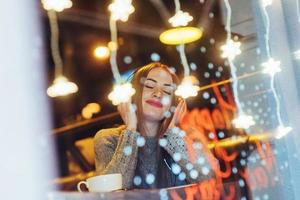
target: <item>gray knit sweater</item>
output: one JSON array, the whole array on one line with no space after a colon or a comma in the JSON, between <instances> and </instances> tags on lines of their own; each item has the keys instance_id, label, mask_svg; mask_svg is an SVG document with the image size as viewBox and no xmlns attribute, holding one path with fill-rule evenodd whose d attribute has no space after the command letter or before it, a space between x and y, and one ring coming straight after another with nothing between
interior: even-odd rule
<instances>
[{"instance_id":1,"label":"gray knit sweater","mask_svg":"<svg viewBox=\"0 0 300 200\"><path fill-rule=\"evenodd\" d=\"M156 177L158 170L158 161L156 155L158 140L154 138L145 138L145 144L141 146L140 133L127 130L125 126L121 126L117 128L103 129L96 134L94 139L96 172L98 175L116 173L121 173L123 178L123 189L130 189L135 188L133 179L138 176L142 180L140 188L157 188L157 179L160 177ZM182 134L176 129L168 129L165 134L165 139L160 144L174 160L175 165L166 163L171 173L173 172L177 178L180 172L186 175L185 183L195 183L213 177L214 173L207 161L207 155L201 151L201 148L195 148L196 158L197 162L192 164L190 161L187 150L187 146ZM170 186L176 186L183 183L175 180ZM146 177L150 174L155 177L154 182L152 177ZM138 179L135 183L140 181ZM148 179L148 181L143 181Z\"/></svg>"}]
</instances>

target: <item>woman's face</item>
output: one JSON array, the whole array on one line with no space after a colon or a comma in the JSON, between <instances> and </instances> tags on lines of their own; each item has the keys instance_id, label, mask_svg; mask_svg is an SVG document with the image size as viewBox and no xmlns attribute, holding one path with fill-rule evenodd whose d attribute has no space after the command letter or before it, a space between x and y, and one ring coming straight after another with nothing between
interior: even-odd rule
<instances>
[{"instance_id":1,"label":"woman's face","mask_svg":"<svg viewBox=\"0 0 300 200\"><path fill-rule=\"evenodd\" d=\"M157 121L161 121L164 117L164 113L166 113L170 108L172 102L172 98L174 94L173 80L171 74L164 69L160 68L153 68L148 74L144 82L142 97L142 101L143 113L145 120Z\"/></svg>"}]
</instances>

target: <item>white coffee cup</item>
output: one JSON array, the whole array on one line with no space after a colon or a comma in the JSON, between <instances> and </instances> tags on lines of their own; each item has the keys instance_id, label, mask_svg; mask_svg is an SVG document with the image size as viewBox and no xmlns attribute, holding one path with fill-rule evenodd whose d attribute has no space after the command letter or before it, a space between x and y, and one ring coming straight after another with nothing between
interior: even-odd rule
<instances>
[{"instance_id":1,"label":"white coffee cup","mask_svg":"<svg viewBox=\"0 0 300 200\"><path fill-rule=\"evenodd\" d=\"M109 174L105 175L101 175L88 178L86 181L80 181L77 185L77 187L78 191L83 192L81 189L81 185L83 184L88 188L89 192L107 192L122 189L122 175L120 174Z\"/></svg>"}]
</instances>

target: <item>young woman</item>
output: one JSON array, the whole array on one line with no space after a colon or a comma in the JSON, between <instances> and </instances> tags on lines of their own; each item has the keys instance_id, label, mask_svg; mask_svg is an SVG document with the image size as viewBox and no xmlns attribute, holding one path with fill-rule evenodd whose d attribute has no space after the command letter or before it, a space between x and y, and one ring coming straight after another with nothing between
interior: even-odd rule
<instances>
[{"instance_id":1,"label":"young woman","mask_svg":"<svg viewBox=\"0 0 300 200\"><path fill-rule=\"evenodd\" d=\"M157 62L149 64L138 69L133 75L132 84L136 91L131 102L125 103L118 105L118 110L125 124L125 125L118 128L106 129L100 130L95 137L95 155L96 171L98 175L102 174L121 173L123 177L123 189L142 188L159 188L175 186L198 182L202 180L212 178L214 174L205 154L200 148L195 149L197 158L196 162L192 162L188 154L187 145L183 131L176 127L186 111L186 104L184 100L176 99L174 93L178 80L177 76L169 70L167 66Z\"/></svg>"}]
</instances>

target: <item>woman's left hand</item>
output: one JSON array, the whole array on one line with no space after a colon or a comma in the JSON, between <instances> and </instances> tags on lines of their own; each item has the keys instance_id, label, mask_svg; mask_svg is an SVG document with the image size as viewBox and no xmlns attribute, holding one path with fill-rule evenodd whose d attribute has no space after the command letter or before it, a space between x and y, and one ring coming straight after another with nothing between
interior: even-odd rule
<instances>
[{"instance_id":1,"label":"woman's left hand","mask_svg":"<svg viewBox=\"0 0 300 200\"><path fill-rule=\"evenodd\" d=\"M185 100L181 99L178 105L177 106L172 119L170 123L168 128L173 128L177 126L181 121L187 110L187 106Z\"/></svg>"}]
</instances>

